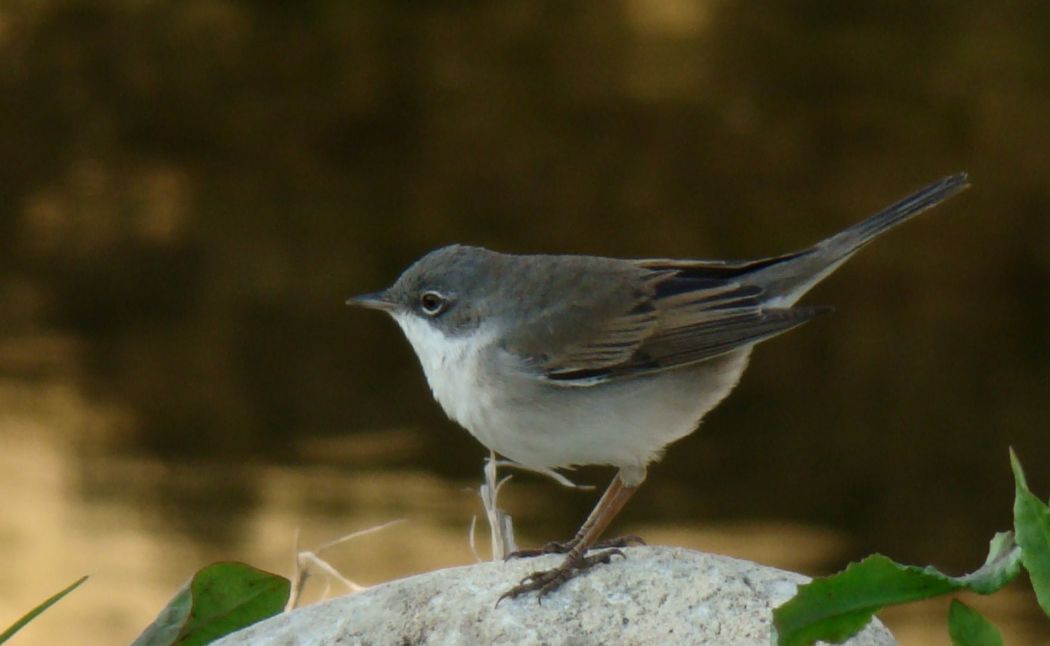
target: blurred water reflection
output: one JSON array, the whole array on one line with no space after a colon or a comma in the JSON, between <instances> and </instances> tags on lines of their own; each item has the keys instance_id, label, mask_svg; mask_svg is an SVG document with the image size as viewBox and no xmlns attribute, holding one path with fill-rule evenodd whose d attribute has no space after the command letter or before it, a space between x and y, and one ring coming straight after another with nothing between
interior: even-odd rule
<instances>
[{"instance_id":1,"label":"blurred water reflection","mask_svg":"<svg viewBox=\"0 0 1050 646\"><path fill-rule=\"evenodd\" d=\"M0 3L0 496L11 502L0 535L8 548L7 585L0 586L0 624L87 571L94 579L23 637L26 643L113 643L133 636L193 569L211 559L236 558L286 572L296 526L305 546L399 516L411 522L353 544L339 564L364 583L472 559L465 537L484 451L432 404L414 358L390 321L343 308L346 295L383 286L414 256L453 240L505 250L714 257L772 254L804 246L948 171L970 170L976 188L869 249L807 300L835 305L839 313L761 347L740 389L695 435L673 447L619 523L656 541L690 545L819 574L873 550L958 572L978 565L992 533L1009 525L1012 493L1005 447L1018 449L1036 492L1050 492L1050 333L1050 174L1045 148L1050 97L1050 4L883 3L855 6L819 1L767 6L748 3L628 0L606 3L381 3L101 2L76 0ZM594 499L520 476L505 499L524 543L569 535ZM985 606L1022 644L1050 638L1032 600L1019 592L1004 606ZM942 625L937 605L896 615L898 632ZM602 486L609 473L584 468L573 477ZM925 633L903 643L947 643Z\"/></svg>"}]
</instances>

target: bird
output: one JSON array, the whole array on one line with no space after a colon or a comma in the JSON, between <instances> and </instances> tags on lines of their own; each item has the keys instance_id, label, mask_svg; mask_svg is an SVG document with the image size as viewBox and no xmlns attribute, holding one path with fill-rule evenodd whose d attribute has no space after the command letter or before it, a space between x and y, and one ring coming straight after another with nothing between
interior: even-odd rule
<instances>
[{"instance_id":1,"label":"bird","mask_svg":"<svg viewBox=\"0 0 1050 646\"><path fill-rule=\"evenodd\" d=\"M535 591L540 599L578 574L621 554L630 539L598 542L603 532L646 479L649 466L660 458L668 445L694 432L703 418L734 389L746 368L753 346L829 312L829 307L795 305L801 297L870 242L905 221L969 187L968 175L959 172L932 183L856 224L801 251L756 260L738 261L658 258L623 259L583 255L514 255L458 244L437 248L410 265L388 289L351 298L347 303L383 311L392 316L417 355L433 395L445 413L489 449L524 466L545 470L604 464L618 469L607 489L572 540L512 554L525 557L554 551L565 555L558 567L533 573L501 595L500 601Z\"/></svg>"}]
</instances>

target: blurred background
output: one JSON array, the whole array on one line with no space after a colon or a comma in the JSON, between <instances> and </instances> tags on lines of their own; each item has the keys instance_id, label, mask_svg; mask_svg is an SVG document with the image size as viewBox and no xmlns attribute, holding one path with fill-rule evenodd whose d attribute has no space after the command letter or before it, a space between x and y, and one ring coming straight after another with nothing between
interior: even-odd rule
<instances>
[{"instance_id":1,"label":"blurred background","mask_svg":"<svg viewBox=\"0 0 1050 646\"><path fill-rule=\"evenodd\" d=\"M130 642L198 566L227 558L290 574L296 533L303 548L392 519L407 521L324 554L347 576L365 585L474 559L467 541L485 450L433 403L415 357L391 320L343 306L348 295L385 287L413 258L454 240L508 251L744 258L802 248L945 174L969 170L974 188L881 240L806 298L837 312L761 346L739 388L693 435L673 446L612 530L821 575L874 551L959 574L979 566L993 532L1010 528L1013 489L1006 450L1017 449L1036 494L1050 494L1050 254L1050 4L1035 2L745 2L673 0L452 2L5 0L0 5L0 500L0 625L85 573L93 578L19 635L18 644ZM597 492L569 492L538 476L518 475L502 497L523 546L571 536L597 498ZM1005 629L1008 643L1050 643L1050 625L1021 581L991 599L967 599ZM904 644L948 644L945 603L932 603L884 615ZM602 488L613 472L591 467L570 475Z\"/></svg>"}]
</instances>

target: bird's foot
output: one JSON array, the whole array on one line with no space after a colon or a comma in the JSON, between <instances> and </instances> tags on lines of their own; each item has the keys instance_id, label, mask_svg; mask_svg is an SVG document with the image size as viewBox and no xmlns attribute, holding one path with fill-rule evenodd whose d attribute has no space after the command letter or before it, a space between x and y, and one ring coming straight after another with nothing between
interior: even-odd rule
<instances>
[{"instance_id":1,"label":"bird's foot","mask_svg":"<svg viewBox=\"0 0 1050 646\"><path fill-rule=\"evenodd\" d=\"M576 544L575 540L568 541L551 541L539 548L518 550L508 553L504 560L508 561L512 559L525 558L531 558L548 554L567 554Z\"/></svg>"},{"instance_id":2,"label":"bird's foot","mask_svg":"<svg viewBox=\"0 0 1050 646\"><path fill-rule=\"evenodd\" d=\"M504 559L529 558L550 554L568 554L577 544L576 538L568 541L551 541L539 548L522 550L517 550L508 554ZM617 549L637 545L646 545L645 541L637 535L627 535L597 542L586 549L589 551L607 549Z\"/></svg>"},{"instance_id":3,"label":"bird's foot","mask_svg":"<svg viewBox=\"0 0 1050 646\"><path fill-rule=\"evenodd\" d=\"M589 550L600 549L606 549L621 548L633 546L642 546L646 545L646 541L639 536L632 534L599 541L590 547Z\"/></svg>"},{"instance_id":4,"label":"bird's foot","mask_svg":"<svg viewBox=\"0 0 1050 646\"><path fill-rule=\"evenodd\" d=\"M513 599L523 594L533 591L537 591L537 603L541 600L543 596L555 590L567 581L582 572L600 564L608 564L614 555L626 558L624 553L618 548L612 548L590 554L576 556L575 558L571 555L556 568L549 570L539 571L525 577L514 587L503 594L497 601L497 606L506 598Z\"/></svg>"}]
</instances>

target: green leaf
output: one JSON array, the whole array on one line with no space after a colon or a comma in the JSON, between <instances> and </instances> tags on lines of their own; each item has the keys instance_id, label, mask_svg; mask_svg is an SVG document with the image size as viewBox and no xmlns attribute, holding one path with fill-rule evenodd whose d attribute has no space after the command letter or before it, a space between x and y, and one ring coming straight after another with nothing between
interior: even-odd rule
<instances>
[{"instance_id":1,"label":"green leaf","mask_svg":"<svg viewBox=\"0 0 1050 646\"><path fill-rule=\"evenodd\" d=\"M290 594L290 581L282 577L253 568L243 563L229 562L215 564L202 569L179 591L168 605L133 644L133 646L168 646L174 644L189 646L203 645L282 611Z\"/></svg>"},{"instance_id":2,"label":"green leaf","mask_svg":"<svg viewBox=\"0 0 1050 646\"><path fill-rule=\"evenodd\" d=\"M182 587L168 604L138 638L133 642L131 646L166 646L175 644L190 613L192 605L191 580Z\"/></svg>"},{"instance_id":3,"label":"green leaf","mask_svg":"<svg viewBox=\"0 0 1050 646\"><path fill-rule=\"evenodd\" d=\"M995 592L1018 575L1020 567L1020 549L1015 545L1011 533L999 533L992 539L985 564L972 574L960 577L950 577L931 567L922 568L898 564L883 555L874 555L849 566L843 572L800 586L795 597L774 610L774 626L779 646L803 646L821 640L839 644L864 628L876 612L887 606L930 598L964 589L984 594Z\"/></svg>"},{"instance_id":4,"label":"green leaf","mask_svg":"<svg viewBox=\"0 0 1050 646\"><path fill-rule=\"evenodd\" d=\"M180 644L206 644L220 637L279 613L283 610L290 594L290 581L282 577L256 569L242 563L223 563L205 568L194 577L191 587L194 601L190 616L181 640Z\"/></svg>"},{"instance_id":5,"label":"green leaf","mask_svg":"<svg viewBox=\"0 0 1050 646\"><path fill-rule=\"evenodd\" d=\"M1012 581L1019 573L1021 566L1021 548L1016 544L1013 532L1001 532L996 534L990 542L988 555L983 565L973 573L952 579L971 591L984 595L994 593Z\"/></svg>"},{"instance_id":6,"label":"green leaf","mask_svg":"<svg viewBox=\"0 0 1050 646\"><path fill-rule=\"evenodd\" d=\"M1050 617L1050 508L1029 491L1024 473L1016 454L1011 449L1010 458L1016 484L1016 491L1014 507L1014 519L1017 541L1021 549L1021 560L1030 577L1039 604L1045 613Z\"/></svg>"},{"instance_id":7,"label":"green leaf","mask_svg":"<svg viewBox=\"0 0 1050 646\"><path fill-rule=\"evenodd\" d=\"M0 633L0 644L4 643L31 621L65 596L81 585L88 577L84 576L47 599L24 615L2 633Z\"/></svg>"},{"instance_id":8,"label":"green leaf","mask_svg":"<svg viewBox=\"0 0 1050 646\"><path fill-rule=\"evenodd\" d=\"M949 633L953 646L1003 646L1003 641L1000 631L989 621L979 613L963 603L953 599L949 611Z\"/></svg>"}]
</instances>

